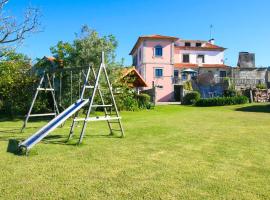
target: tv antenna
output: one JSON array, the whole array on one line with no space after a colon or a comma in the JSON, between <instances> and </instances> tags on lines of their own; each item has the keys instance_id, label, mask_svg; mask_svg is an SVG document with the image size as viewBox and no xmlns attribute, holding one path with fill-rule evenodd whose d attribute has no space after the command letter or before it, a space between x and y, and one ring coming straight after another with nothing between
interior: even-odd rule
<instances>
[{"instance_id":1,"label":"tv antenna","mask_svg":"<svg viewBox=\"0 0 270 200\"><path fill-rule=\"evenodd\" d=\"M210 30L210 39L212 39L212 36L213 26L214 28L213 24L210 24L210 28L209 26Z\"/></svg>"}]
</instances>

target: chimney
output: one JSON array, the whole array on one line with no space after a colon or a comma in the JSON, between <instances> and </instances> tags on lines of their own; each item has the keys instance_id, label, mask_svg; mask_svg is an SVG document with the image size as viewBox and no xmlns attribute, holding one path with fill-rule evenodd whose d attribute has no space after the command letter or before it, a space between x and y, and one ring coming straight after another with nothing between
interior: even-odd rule
<instances>
[{"instance_id":1,"label":"chimney","mask_svg":"<svg viewBox=\"0 0 270 200\"><path fill-rule=\"evenodd\" d=\"M209 44L210 42L213 46L215 43L215 39L213 38L209 40Z\"/></svg>"},{"instance_id":2,"label":"chimney","mask_svg":"<svg viewBox=\"0 0 270 200\"><path fill-rule=\"evenodd\" d=\"M244 52L239 52L238 65L237 63L238 67L243 68L255 68L255 55L254 53Z\"/></svg>"}]
</instances>

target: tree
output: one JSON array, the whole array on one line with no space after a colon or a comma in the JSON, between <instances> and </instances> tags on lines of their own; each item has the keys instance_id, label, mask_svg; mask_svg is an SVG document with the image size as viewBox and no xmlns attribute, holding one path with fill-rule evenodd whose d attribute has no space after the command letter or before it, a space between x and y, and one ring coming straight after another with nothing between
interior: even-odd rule
<instances>
[{"instance_id":1,"label":"tree","mask_svg":"<svg viewBox=\"0 0 270 200\"><path fill-rule=\"evenodd\" d=\"M50 48L50 50L53 55L57 60L61 60L63 61L63 65L66 66L72 65L72 59L74 58L71 56L75 54L75 49L73 45L67 42L59 41L56 46Z\"/></svg>"},{"instance_id":2,"label":"tree","mask_svg":"<svg viewBox=\"0 0 270 200\"><path fill-rule=\"evenodd\" d=\"M22 54L17 53L13 51L5 53L0 64L0 110L5 113L11 115L18 112L26 112L28 104L25 102L29 102L32 96L32 92L29 91L35 82L35 78L30 75L31 66L30 62L30 58Z\"/></svg>"},{"instance_id":3,"label":"tree","mask_svg":"<svg viewBox=\"0 0 270 200\"><path fill-rule=\"evenodd\" d=\"M101 62L101 54L103 50L105 53L105 60L109 77L111 83L115 89L116 96L115 96L118 106L121 111L122 109L133 110L139 106L136 99L136 95L131 87L130 88L128 83L133 81L128 77L124 80L122 79L123 73L122 74L123 66L123 59L120 63L115 61L116 54L115 51L118 44L116 38L112 35L100 36L96 30L92 29L85 25L81 29L81 31L77 34L75 40L71 43L60 41L54 46L50 48L51 52L55 58L63 60L66 66L70 66L74 67L79 66L88 66L89 64L93 65L96 70L99 67ZM109 91L106 89L107 87L106 81L104 76L100 76L100 87L103 92L105 102L109 103L111 97ZM65 83L63 86L67 88L65 95L70 96L70 81L65 81L65 77L67 80L68 78L64 76L63 79ZM78 87L78 82L73 81L74 92ZM75 73L72 77L76 77ZM100 101L98 98L95 100Z\"/></svg>"},{"instance_id":4,"label":"tree","mask_svg":"<svg viewBox=\"0 0 270 200\"><path fill-rule=\"evenodd\" d=\"M0 58L6 55L3 53L8 51L5 51L10 48L10 45L13 45L17 43L21 43L29 34L39 31L40 27L40 13L39 9L31 7L28 7L25 11L22 21L18 21L15 17L11 15L7 15L4 11L5 5L10 1L8 0L0 0L0 54Z\"/></svg>"},{"instance_id":5,"label":"tree","mask_svg":"<svg viewBox=\"0 0 270 200\"><path fill-rule=\"evenodd\" d=\"M116 38L112 35L104 36L100 36L96 30L92 29L85 25L81 28L80 33L76 34L75 40L71 43L59 41L56 46L51 47L50 50L54 57L64 60L66 66L70 65L77 66L87 66L92 63L94 66L99 66L101 59L101 52L104 51L105 53L106 61L109 65L115 63L115 51L117 47L117 43Z\"/></svg>"}]
</instances>

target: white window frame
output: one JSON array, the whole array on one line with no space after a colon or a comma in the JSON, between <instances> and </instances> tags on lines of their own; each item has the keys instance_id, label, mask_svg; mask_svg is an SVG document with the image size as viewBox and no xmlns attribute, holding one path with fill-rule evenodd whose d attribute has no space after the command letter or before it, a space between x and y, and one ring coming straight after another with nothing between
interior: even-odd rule
<instances>
[{"instance_id":1,"label":"white window frame","mask_svg":"<svg viewBox=\"0 0 270 200\"><path fill-rule=\"evenodd\" d=\"M157 44L154 48L154 53L153 51L154 57L159 57L157 58L163 57L163 46L158 44L158 46ZM162 49L162 55L156 55L156 48L158 47Z\"/></svg>"},{"instance_id":2,"label":"white window frame","mask_svg":"<svg viewBox=\"0 0 270 200\"><path fill-rule=\"evenodd\" d=\"M154 67L153 74L154 72L154 78L163 78L164 76L164 67ZM157 69L161 69L162 71L162 76L156 76L156 71Z\"/></svg>"}]
</instances>

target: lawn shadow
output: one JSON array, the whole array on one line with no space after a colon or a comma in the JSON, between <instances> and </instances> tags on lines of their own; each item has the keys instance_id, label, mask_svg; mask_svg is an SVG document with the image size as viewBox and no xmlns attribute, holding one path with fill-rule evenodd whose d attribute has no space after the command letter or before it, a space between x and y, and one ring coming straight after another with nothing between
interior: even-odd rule
<instances>
[{"instance_id":1,"label":"lawn shadow","mask_svg":"<svg viewBox=\"0 0 270 200\"><path fill-rule=\"evenodd\" d=\"M12 122L16 122L24 120L25 118L24 116L20 115L13 116L5 114L0 114L0 122L4 122L8 121Z\"/></svg>"},{"instance_id":2,"label":"lawn shadow","mask_svg":"<svg viewBox=\"0 0 270 200\"><path fill-rule=\"evenodd\" d=\"M10 129L0 130L0 134L3 133L8 133L6 134L10 133L14 134L15 133L20 133L21 132L21 128L13 128L15 129Z\"/></svg>"},{"instance_id":3,"label":"lawn shadow","mask_svg":"<svg viewBox=\"0 0 270 200\"><path fill-rule=\"evenodd\" d=\"M77 146L78 144L79 137L73 137L69 142L68 140L68 136L64 135L48 135L50 136L46 136L42 141L43 143L48 144L53 144L68 145ZM84 138L107 138L114 139L121 138L121 136L115 135L105 134L101 134L103 135L85 135ZM74 142L75 141L77 142Z\"/></svg>"},{"instance_id":4,"label":"lawn shadow","mask_svg":"<svg viewBox=\"0 0 270 200\"><path fill-rule=\"evenodd\" d=\"M8 122L6 121L13 122L23 121L22 122L25 120L26 116L20 116L22 115L14 116L15 117L11 116L0 114L0 122ZM49 121L54 118L50 117L51 116L42 116L40 117L30 118L28 122L29 123L34 122L38 122Z\"/></svg>"},{"instance_id":5,"label":"lawn shadow","mask_svg":"<svg viewBox=\"0 0 270 200\"><path fill-rule=\"evenodd\" d=\"M22 131L22 128L9 128L11 129L7 129L1 130L0 128L0 136L3 134L23 134L25 130ZM27 127L26 129L30 130L31 129L36 129L41 127L38 126L34 126L36 127Z\"/></svg>"},{"instance_id":6,"label":"lawn shadow","mask_svg":"<svg viewBox=\"0 0 270 200\"><path fill-rule=\"evenodd\" d=\"M48 144L67 144L67 136L63 135L49 135L45 137L42 141L43 143Z\"/></svg>"},{"instance_id":7,"label":"lawn shadow","mask_svg":"<svg viewBox=\"0 0 270 200\"><path fill-rule=\"evenodd\" d=\"M95 135L87 135L84 137L95 138L108 138L113 139L120 138L122 137L115 134L97 134Z\"/></svg>"},{"instance_id":8,"label":"lawn shadow","mask_svg":"<svg viewBox=\"0 0 270 200\"><path fill-rule=\"evenodd\" d=\"M21 136L17 135L16 136L16 137L6 134L1 135L0 133L0 141L4 141L15 140L21 141L25 139L25 135L19 135Z\"/></svg>"},{"instance_id":9,"label":"lawn shadow","mask_svg":"<svg viewBox=\"0 0 270 200\"><path fill-rule=\"evenodd\" d=\"M270 104L265 105L265 104L261 105L253 105L239 108L235 109L236 111L249 112L267 113L270 113Z\"/></svg>"}]
</instances>

